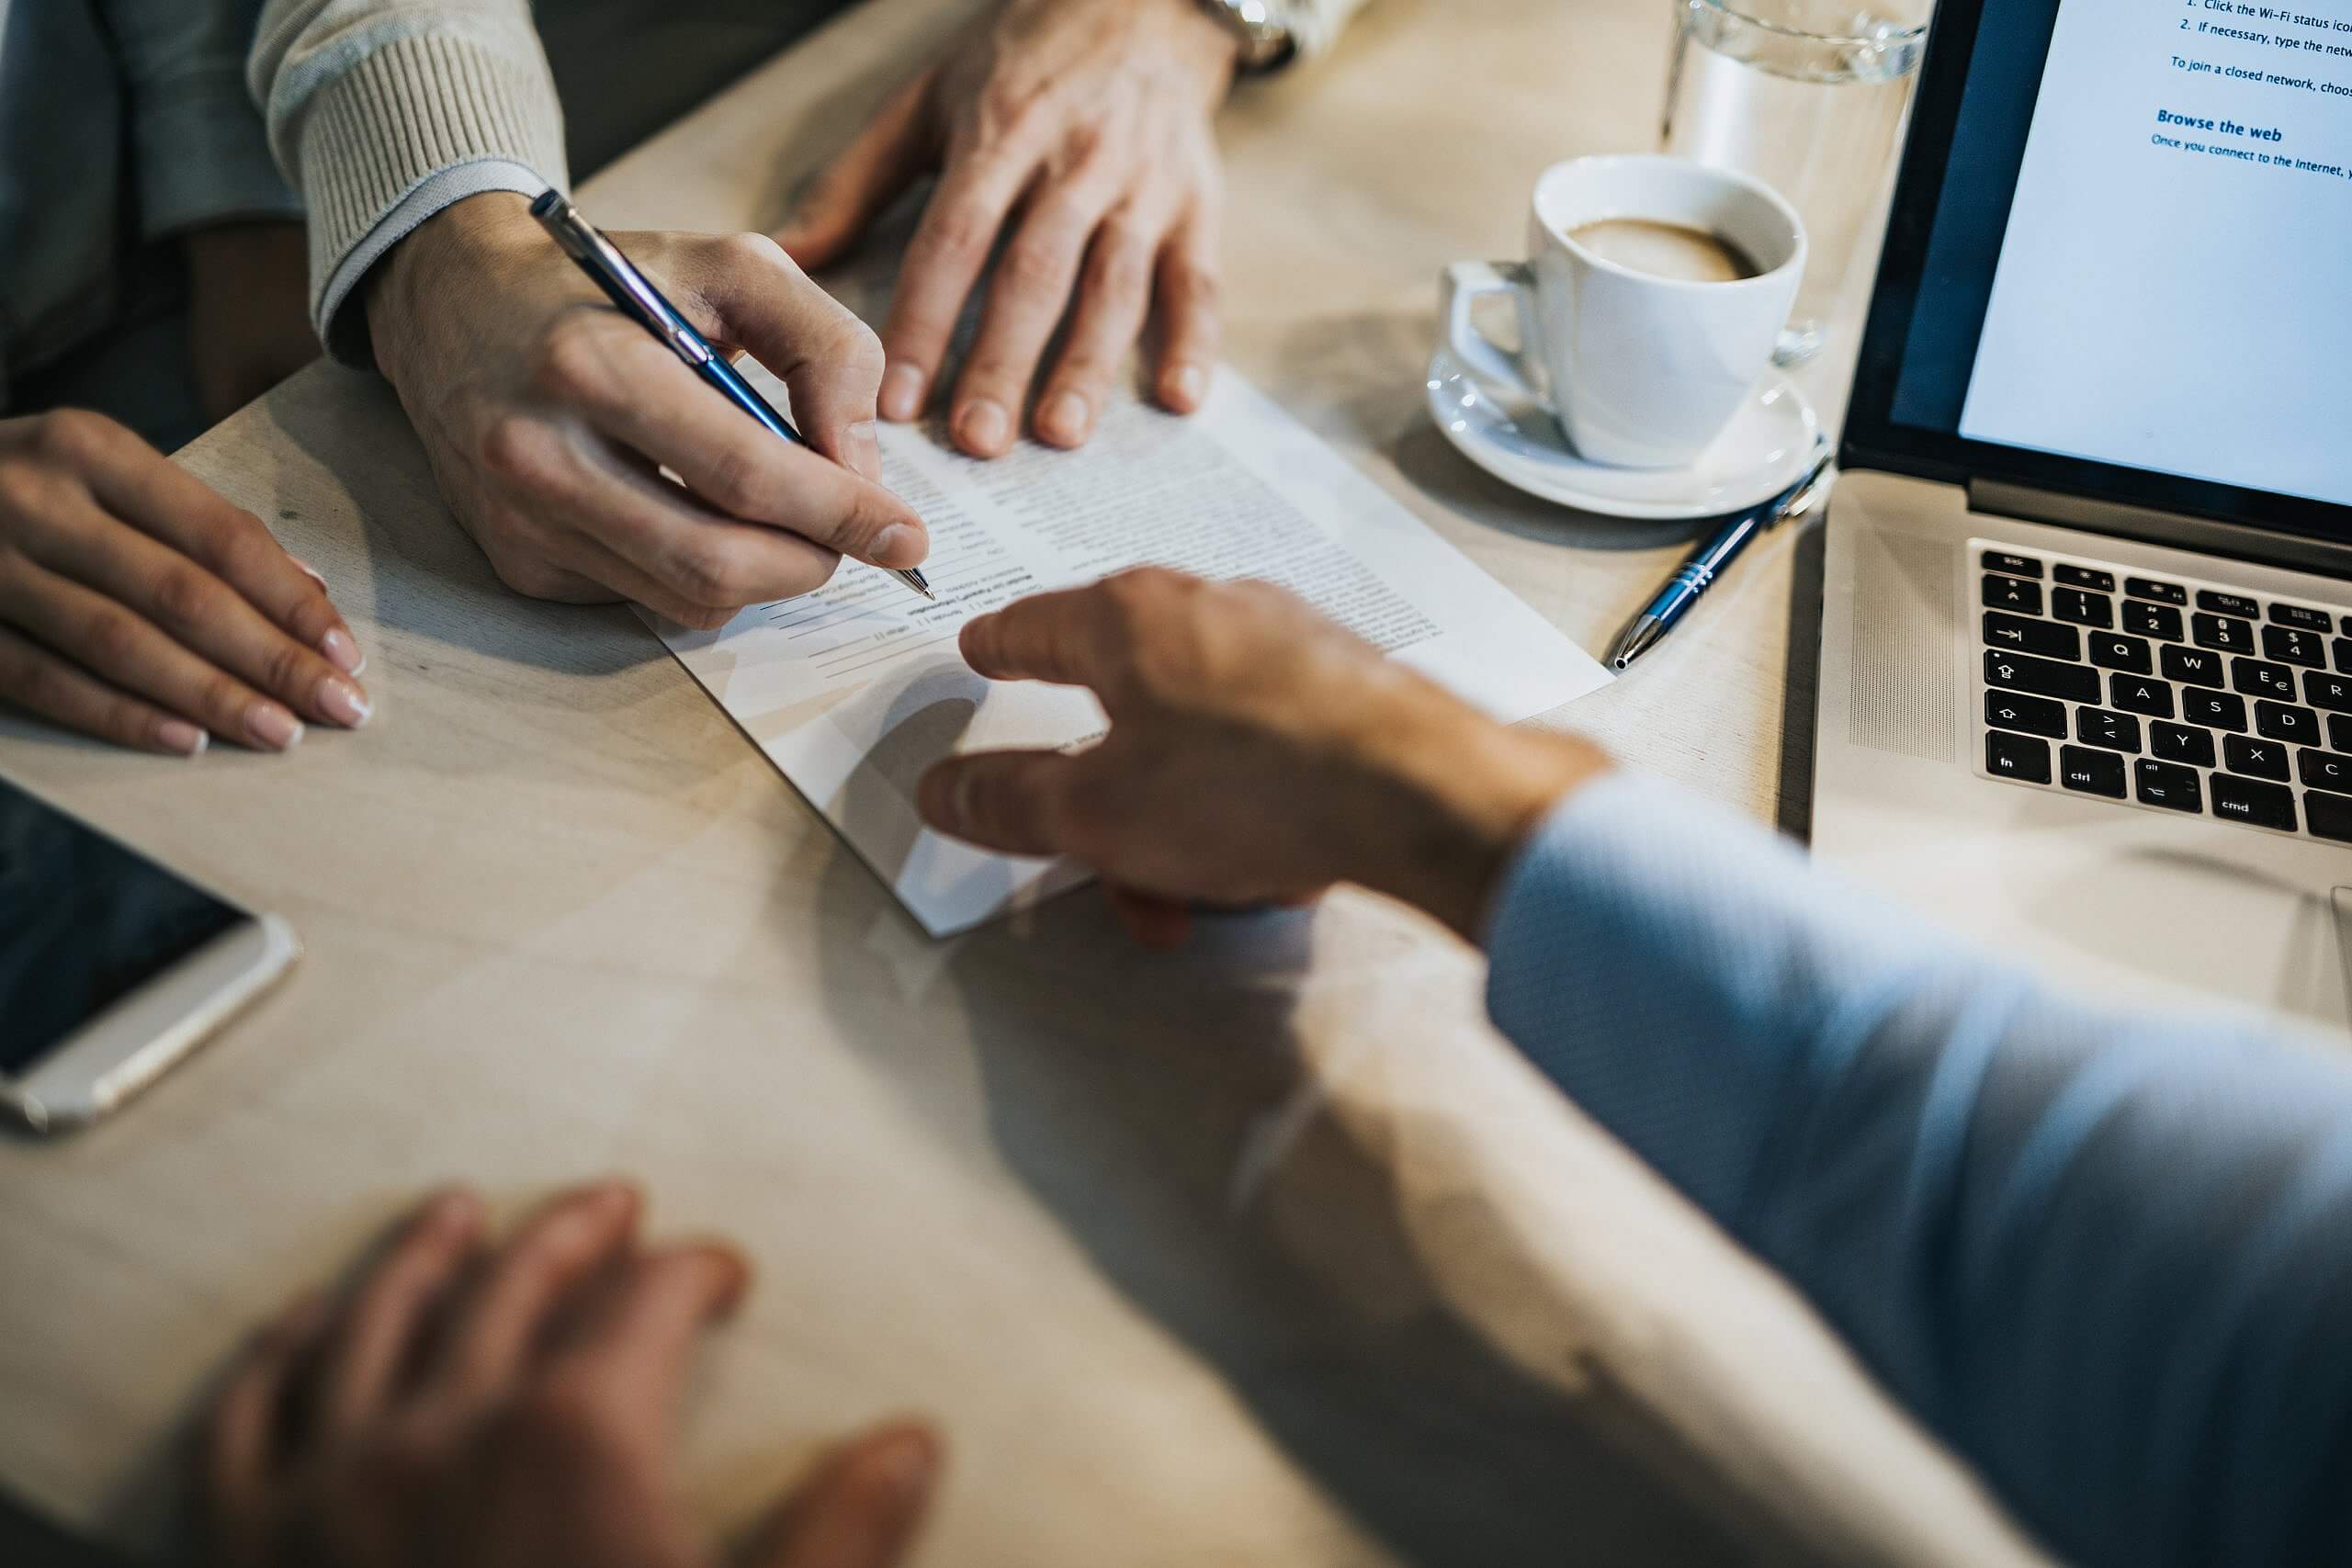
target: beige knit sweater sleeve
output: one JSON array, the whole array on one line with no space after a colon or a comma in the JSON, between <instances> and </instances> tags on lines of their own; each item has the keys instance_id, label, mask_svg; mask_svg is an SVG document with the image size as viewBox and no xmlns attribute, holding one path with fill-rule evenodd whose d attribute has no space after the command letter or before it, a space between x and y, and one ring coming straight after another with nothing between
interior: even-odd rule
<instances>
[{"instance_id":1,"label":"beige knit sweater sleeve","mask_svg":"<svg viewBox=\"0 0 2352 1568\"><path fill-rule=\"evenodd\" d=\"M312 317L327 344L345 359L366 361L364 326L342 308L368 267L406 231L454 200L489 189L537 190L566 182L561 116L545 57L525 0L267 0L247 71L249 85L266 115L273 153L308 206Z\"/></svg>"},{"instance_id":2,"label":"beige knit sweater sleeve","mask_svg":"<svg viewBox=\"0 0 2352 1568\"><path fill-rule=\"evenodd\" d=\"M367 272L401 237L451 202L489 190L536 191L566 183L560 110L526 0L266 0L249 65L249 85L266 115L274 155L309 208L311 316L330 351L350 363L369 359L361 311L345 309ZM1289 18L1306 54L1322 51L1366 0L1288 0Z\"/></svg>"}]
</instances>

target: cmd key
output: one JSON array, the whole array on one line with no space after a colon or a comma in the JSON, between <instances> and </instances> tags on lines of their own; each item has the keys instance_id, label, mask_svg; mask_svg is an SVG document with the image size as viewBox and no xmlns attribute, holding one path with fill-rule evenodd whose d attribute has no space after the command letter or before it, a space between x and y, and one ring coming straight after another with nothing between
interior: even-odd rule
<instances>
[{"instance_id":1,"label":"cmd key","mask_svg":"<svg viewBox=\"0 0 2352 1568\"><path fill-rule=\"evenodd\" d=\"M2210 775L2213 814L2252 825L2292 832L2297 821L2293 792L2284 786L2217 773Z\"/></svg>"}]
</instances>

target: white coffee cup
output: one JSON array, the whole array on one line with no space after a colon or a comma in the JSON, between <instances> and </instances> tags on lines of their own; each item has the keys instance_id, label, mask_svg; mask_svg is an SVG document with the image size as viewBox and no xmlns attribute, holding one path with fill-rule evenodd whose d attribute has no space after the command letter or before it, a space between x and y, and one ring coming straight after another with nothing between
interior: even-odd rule
<instances>
[{"instance_id":1,"label":"white coffee cup","mask_svg":"<svg viewBox=\"0 0 2352 1568\"><path fill-rule=\"evenodd\" d=\"M1786 201L1760 181L1741 174L1653 154L1587 157L1552 166L1538 179L1532 196L1528 263L1456 263L1444 275L1442 330L1452 351L1476 373L1549 409L1578 454L1590 462L1643 468L1689 465L1726 427L1768 365L1803 274L1807 244L1801 221ZM1754 276L1730 281L1695 281L1638 272L1595 254L1572 237L1585 224L1628 218L1679 225L1713 233L1762 269ZM1473 302L1494 293L1510 293L1517 305L1521 346L1509 352L1475 329Z\"/></svg>"}]
</instances>

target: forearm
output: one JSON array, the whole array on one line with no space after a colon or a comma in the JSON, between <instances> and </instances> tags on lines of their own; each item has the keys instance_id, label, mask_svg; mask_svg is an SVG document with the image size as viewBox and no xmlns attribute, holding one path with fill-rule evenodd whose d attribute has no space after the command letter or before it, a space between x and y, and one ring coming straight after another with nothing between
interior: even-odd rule
<instances>
[{"instance_id":1,"label":"forearm","mask_svg":"<svg viewBox=\"0 0 2352 1568\"><path fill-rule=\"evenodd\" d=\"M531 193L566 181L560 113L544 56L524 0L268 0L249 65L248 85L266 113L271 147L310 209L311 320L331 350L348 361L365 362L368 355L364 317L350 306L363 279L400 239L445 206L492 189Z\"/></svg>"},{"instance_id":2,"label":"forearm","mask_svg":"<svg viewBox=\"0 0 2352 1568\"><path fill-rule=\"evenodd\" d=\"M2325 1467L2343 1464L2352 1401L2352 1342L2338 1332L2352 1295L2352 1077L2243 1018L2134 1016L2081 1008L1815 874L1794 851L1657 784L1615 776L1579 792L1536 834L1506 875L1493 911L1491 1004L1498 1024L1571 1095L1811 1295L1896 1393L1965 1454L2061 1549L2085 1562L2152 1564L2229 1556L2264 1562L2335 1560L2348 1523Z\"/></svg>"}]
</instances>

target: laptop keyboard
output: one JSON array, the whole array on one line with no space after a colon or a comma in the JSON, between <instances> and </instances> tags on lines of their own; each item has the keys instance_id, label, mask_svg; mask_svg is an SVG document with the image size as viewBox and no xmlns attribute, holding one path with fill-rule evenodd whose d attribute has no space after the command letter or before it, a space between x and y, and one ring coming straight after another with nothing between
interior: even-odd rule
<instances>
[{"instance_id":1,"label":"laptop keyboard","mask_svg":"<svg viewBox=\"0 0 2352 1568\"><path fill-rule=\"evenodd\" d=\"M2122 567L2009 548L1974 540L1982 652L1982 764L1985 776L2182 815L2208 815L2256 829L2352 843L2352 613L2184 578L2143 578Z\"/></svg>"}]
</instances>

